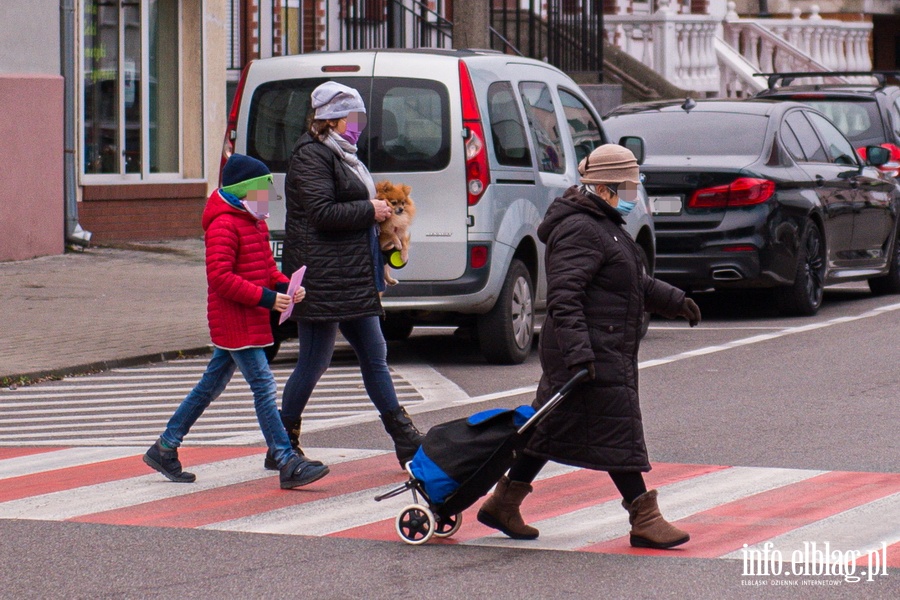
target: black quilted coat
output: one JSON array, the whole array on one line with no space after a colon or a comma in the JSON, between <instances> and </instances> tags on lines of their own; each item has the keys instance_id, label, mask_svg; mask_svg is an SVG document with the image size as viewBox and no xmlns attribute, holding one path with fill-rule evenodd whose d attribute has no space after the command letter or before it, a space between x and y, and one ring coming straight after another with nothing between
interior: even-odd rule
<instances>
[{"instance_id":1,"label":"black quilted coat","mask_svg":"<svg viewBox=\"0 0 900 600\"><path fill-rule=\"evenodd\" d=\"M351 169L328 147L305 132L299 139L293 151L285 181L286 205L286 237L283 250L283 271L289 275L302 265L308 266L303 281L307 293L304 301L294 307L291 319L313 321L339 321L384 314L375 285L374 268L371 243L375 221L373 208L366 187Z\"/></svg>"},{"instance_id":2,"label":"black quilted coat","mask_svg":"<svg viewBox=\"0 0 900 600\"><path fill-rule=\"evenodd\" d=\"M534 406L539 407L571 377L577 365L593 362L597 379L579 386L538 426L526 452L538 457L576 466L607 471L650 471L650 466L644 438L638 392L638 353L644 309L672 318L677 316L684 299L683 291L652 278L644 272L637 245L623 228L624 220L616 210L597 197L584 195L574 186L552 203L538 230L538 236L546 245L548 312L540 337L540 356L543 372Z\"/></svg>"}]
</instances>

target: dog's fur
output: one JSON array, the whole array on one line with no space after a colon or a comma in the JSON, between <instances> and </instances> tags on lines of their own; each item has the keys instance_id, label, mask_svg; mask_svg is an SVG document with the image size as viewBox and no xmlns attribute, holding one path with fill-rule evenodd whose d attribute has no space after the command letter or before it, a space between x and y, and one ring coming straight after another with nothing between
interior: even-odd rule
<instances>
[{"instance_id":1,"label":"dog's fur","mask_svg":"<svg viewBox=\"0 0 900 600\"><path fill-rule=\"evenodd\" d=\"M379 243L382 251L393 249L399 249L404 263L408 261L409 254L410 238L409 228L416 213L415 203L410 196L411 187L403 184L394 184L389 181L381 181L376 184L376 199L386 200L392 209L391 217L380 223L380 230ZM385 264L384 273L385 281L390 285L394 285L399 282L391 276L389 265Z\"/></svg>"}]
</instances>

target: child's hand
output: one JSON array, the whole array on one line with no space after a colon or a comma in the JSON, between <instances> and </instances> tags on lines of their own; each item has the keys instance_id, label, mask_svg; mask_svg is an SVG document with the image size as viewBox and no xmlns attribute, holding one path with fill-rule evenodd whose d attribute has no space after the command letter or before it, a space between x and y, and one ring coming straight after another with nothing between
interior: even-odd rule
<instances>
[{"instance_id":1,"label":"child's hand","mask_svg":"<svg viewBox=\"0 0 900 600\"><path fill-rule=\"evenodd\" d=\"M302 302L305 297L306 292L304 287L300 286L295 292L293 298L294 304Z\"/></svg>"},{"instance_id":2,"label":"child's hand","mask_svg":"<svg viewBox=\"0 0 900 600\"><path fill-rule=\"evenodd\" d=\"M276 299L274 304L273 309L278 312L284 312L290 305L291 301L291 297L286 294L280 293L276 293Z\"/></svg>"}]
</instances>

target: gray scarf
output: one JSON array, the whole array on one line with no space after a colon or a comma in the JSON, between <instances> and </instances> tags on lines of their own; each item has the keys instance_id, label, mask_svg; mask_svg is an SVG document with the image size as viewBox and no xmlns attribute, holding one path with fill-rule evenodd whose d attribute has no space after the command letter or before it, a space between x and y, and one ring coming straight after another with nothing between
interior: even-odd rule
<instances>
[{"instance_id":1,"label":"gray scarf","mask_svg":"<svg viewBox=\"0 0 900 600\"><path fill-rule=\"evenodd\" d=\"M357 176L365 185L369 193L369 199L374 198L376 193L374 181L366 166L361 162L357 156L357 146L351 143L332 130L322 142L333 151Z\"/></svg>"}]
</instances>

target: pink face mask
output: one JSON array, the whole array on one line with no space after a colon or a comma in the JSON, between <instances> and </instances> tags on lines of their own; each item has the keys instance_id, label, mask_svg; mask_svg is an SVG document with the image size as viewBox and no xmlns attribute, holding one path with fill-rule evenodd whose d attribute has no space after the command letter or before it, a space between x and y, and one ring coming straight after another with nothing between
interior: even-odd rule
<instances>
[{"instance_id":1,"label":"pink face mask","mask_svg":"<svg viewBox=\"0 0 900 600\"><path fill-rule=\"evenodd\" d=\"M344 133L340 134L340 135L349 142L355 145L360 137L362 132L365 128L367 123L367 118L365 113L359 112L353 112L346 117L347 123L347 127Z\"/></svg>"},{"instance_id":2,"label":"pink face mask","mask_svg":"<svg viewBox=\"0 0 900 600\"><path fill-rule=\"evenodd\" d=\"M273 184L270 184L267 190L250 190L244 200L242 200L242 204L249 213L253 215L259 220L266 220L269 216L269 207L270 201L274 201L276 195Z\"/></svg>"}]
</instances>

